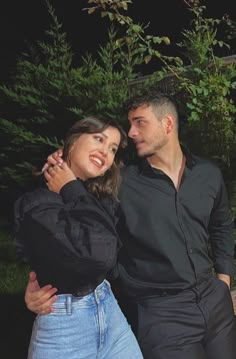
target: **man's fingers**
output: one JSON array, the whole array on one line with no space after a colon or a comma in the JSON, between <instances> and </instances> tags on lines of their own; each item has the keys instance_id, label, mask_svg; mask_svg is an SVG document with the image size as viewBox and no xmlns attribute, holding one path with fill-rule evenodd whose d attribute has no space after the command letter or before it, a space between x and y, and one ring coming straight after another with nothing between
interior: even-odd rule
<instances>
[{"instance_id":1,"label":"man's fingers","mask_svg":"<svg viewBox=\"0 0 236 359\"><path fill-rule=\"evenodd\" d=\"M35 272L31 271L29 274L29 279L30 281L34 281L37 280L37 276Z\"/></svg>"},{"instance_id":2,"label":"man's fingers","mask_svg":"<svg viewBox=\"0 0 236 359\"><path fill-rule=\"evenodd\" d=\"M27 306L28 309L37 314L43 315L48 314L54 311L52 306L55 301L57 297L56 295L54 296L53 296L44 303L42 304L38 304L38 302L36 301L32 303L29 303Z\"/></svg>"},{"instance_id":3,"label":"man's fingers","mask_svg":"<svg viewBox=\"0 0 236 359\"><path fill-rule=\"evenodd\" d=\"M38 314L47 314L51 312L52 310L52 305L55 301L57 297L55 294L58 290L50 285L47 285L42 288L36 292L28 292L26 295L25 300L27 308L32 311Z\"/></svg>"},{"instance_id":4,"label":"man's fingers","mask_svg":"<svg viewBox=\"0 0 236 359\"><path fill-rule=\"evenodd\" d=\"M32 310L38 314L47 314L53 311L53 310L52 306L55 301L57 297L56 295L55 295L51 297L46 301L45 301L42 303L41 299L30 306L35 309L34 310ZM38 303L40 302L41 304Z\"/></svg>"},{"instance_id":5,"label":"man's fingers","mask_svg":"<svg viewBox=\"0 0 236 359\"><path fill-rule=\"evenodd\" d=\"M57 292L57 288L51 286L51 285L47 285L43 287L37 292L37 295L35 292L36 297L35 299L40 305L43 304L49 299Z\"/></svg>"},{"instance_id":6,"label":"man's fingers","mask_svg":"<svg viewBox=\"0 0 236 359\"><path fill-rule=\"evenodd\" d=\"M52 310L51 308L46 308L48 309L43 309L38 313L36 314L43 315L49 314L53 311Z\"/></svg>"},{"instance_id":7,"label":"man's fingers","mask_svg":"<svg viewBox=\"0 0 236 359\"><path fill-rule=\"evenodd\" d=\"M34 302L39 305L43 304L57 292L57 288L53 287L51 285L47 285L37 290L32 289L34 291L28 290L25 292L25 297L27 305L30 303L34 303Z\"/></svg>"}]
</instances>

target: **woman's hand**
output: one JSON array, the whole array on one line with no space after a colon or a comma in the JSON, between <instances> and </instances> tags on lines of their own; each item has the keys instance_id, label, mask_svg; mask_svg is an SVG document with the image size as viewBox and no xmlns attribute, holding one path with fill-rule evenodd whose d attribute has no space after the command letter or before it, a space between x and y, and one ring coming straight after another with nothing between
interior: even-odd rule
<instances>
[{"instance_id":1,"label":"woman's hand","mask_svg":"<svg viewBox=\"0 0 236 359\"><path fill-rule=\"evenodd\" d=\"M53 166L48 167L48 169L44 171L44 176L47 182L47 186L49 190L54 191L52 192L60 193L60 191L65 184L73 180L77 180L74 174L65 162L63 162L60 167L58 164Z\"/></svg>"},{"instance_id":2,"label":"woman's hand","mask_svg":"<svg viewBox=\"0 0 236 359\"><path fill-rule=\"evenodd\" d=\"M63 161L62 157L63 153L63 149L61 148L55 152L51 154L47 157L47 161L44 165L42 169L42 173L43 172L49 168L51 166L57 165L58 164L59 166L62 165Z\"/></svg>"},{"instance_id":3,"label":"woman's hand","mask_svg":"<svg viewBox=\"0 0 236 359\"><path fill-rule=\"evenodd\" d=\"M41 288L39 286L37 279L36 273L34 272L30 272L29 275L29 279L25 292L25 303L28 309L33 312L37 314L48 314L53 311L52 306L56 299L57 298L55 294L58 290L50 285L47 285Z\"/></svg>"}]
</instances>

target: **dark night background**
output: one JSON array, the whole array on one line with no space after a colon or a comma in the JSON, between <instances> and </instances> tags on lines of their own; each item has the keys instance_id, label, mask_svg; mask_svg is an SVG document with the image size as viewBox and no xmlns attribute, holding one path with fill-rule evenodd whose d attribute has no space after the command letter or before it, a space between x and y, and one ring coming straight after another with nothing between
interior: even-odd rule
<instances>
[{"instance_id":1,"label":"dark night background","mask_svg":"<svg viewBox=\"0 0 236 359\"><path fill-rule=\"evenodd\" d=\"M44 31L48 28L49 22L49 18L44 0L10 0L2 2L0 14L0 49L1 53L0 79L1 82L7 80L14 67L17 58L26 48L26 41L33 43L38 40L43 39L44 35ZM74 65L79 65L79 60L86 50L95 55L99 44L103 44L106 42L107 22L102 19L99 14L89 15L82 9L88 6L87 0L51 0L57 16L59 20L63 25L63 29L67 34L68 41L71 45L74 55ZM189 18L190 14L183 0L133 0L133 3L129 5L129 10L127 14L136 22L146 24L151 22L147 32L151 34L155 34L159 36L169 36L173 44L180 39L180 33L189 23ZM226 12L232 20L236 21L235 0L206 0L201 3L207 6L207 16L214 18L221 18ZM177 55L175 46L171 45L165 51L170 55ZM231 44L231 50L229 54L236 54L236 37Z\"/></svg>"},{"instance_id":2,"label":"dark night background","mask_svg":"<svg viewBox=\"0 0 236 359\"><path fill-rule=\"evenodd\" d=\"M26 42L34 44L38 40L42 40L49 25L49 18L46 5L44 0L2 0L0 8L0 83L8 80L11 73L14 69L17 57L26 49ZM95 55L99 45L106 44L107 21L101 19L100 14L88 15L86 11L81 10L89 5L86 0L51 0L52 5L59 20L63 25L63 29L67 34L67 39L74 53L74 66L80 65L81 56L87 51ZM153 35L170 37L172 45L165 49L168 55L177 55L178 48L173 44L180 40L181 36L180 32L189 25L190 14L183 0L134 0L129 6L128 15L136 22L146 24L150 22L147 32ZM1 310L0 314L3 335L0 348L0 359L25 359L34 316L23 306L23 294L18 297L8 297L0 296L0 304ZM201 3L207 6L207 16L211 18L220 18L226 13L236 22L235 0L206 0ZM236 54L236 36L231 45L231 49L226 55ZM152 65L151 64L143 69L143 74L152 72Z\"/></svg>"}]
</instances>

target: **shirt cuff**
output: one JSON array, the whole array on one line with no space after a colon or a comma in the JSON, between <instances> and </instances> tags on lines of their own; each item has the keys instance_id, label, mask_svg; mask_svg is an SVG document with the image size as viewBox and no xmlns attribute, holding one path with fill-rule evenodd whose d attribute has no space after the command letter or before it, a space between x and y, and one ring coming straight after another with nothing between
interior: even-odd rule
<instances>
[{"instance_id":1,"label":"shirt cuff","mask_svg":"<svg viewBox=\"0 0 236 359\"><path fill-rule=\"evenodd\" d=\"M225 274L231 276L231 277L235 275L236 273L236 268L235 264L233 260L227 262L219 264L220 265L215 265L215 272L221 274Z\"/></svg>"}]
</instances>

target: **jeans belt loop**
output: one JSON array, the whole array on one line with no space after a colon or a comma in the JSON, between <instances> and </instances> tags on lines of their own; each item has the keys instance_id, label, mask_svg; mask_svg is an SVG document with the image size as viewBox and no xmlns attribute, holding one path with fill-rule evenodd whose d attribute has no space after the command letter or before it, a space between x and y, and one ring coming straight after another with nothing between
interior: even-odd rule
<instances>
[{"instance_id":1,"label":"jeans belt loop","mask_svg":"<svg viewBox=\"0 0 236 359\"><path fill-rule=\"evenodd\" d=\"M68 315L71 315L72 313L72 295L68 295L66 298L66 311Z\"/></svg>"}]
</instances>

